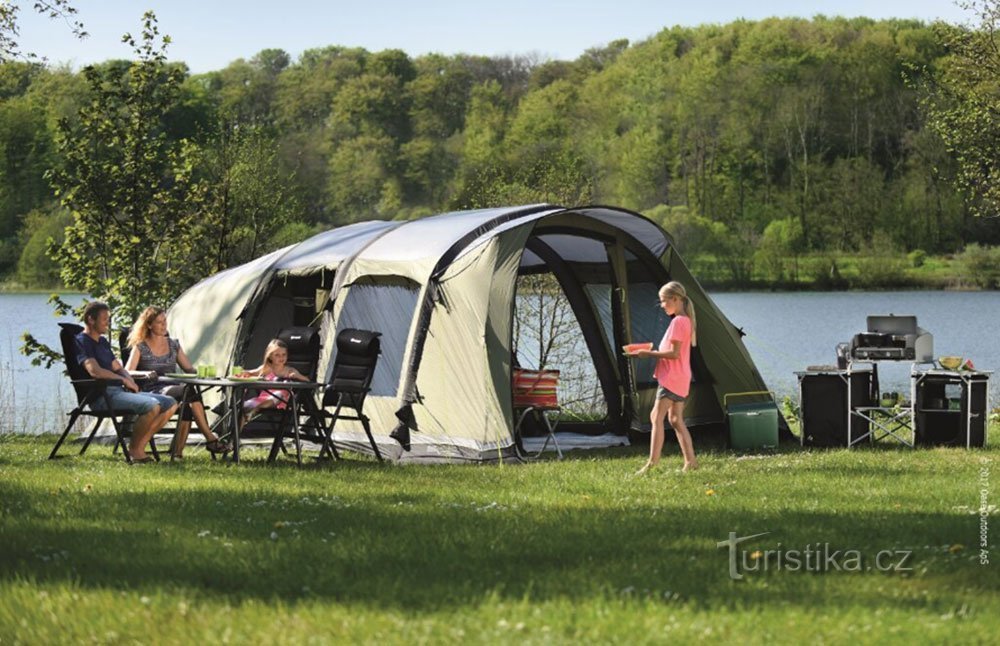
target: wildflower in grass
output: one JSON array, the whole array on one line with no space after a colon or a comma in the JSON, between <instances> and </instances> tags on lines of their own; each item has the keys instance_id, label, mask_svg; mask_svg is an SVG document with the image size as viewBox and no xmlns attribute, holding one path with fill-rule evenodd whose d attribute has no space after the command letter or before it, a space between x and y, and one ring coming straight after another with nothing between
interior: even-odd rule
<instances>
[{"instance_id":1,"label":"wildflower in grass","mask_svg":"<svg viewBox=\"0 0 1000 646\"><path fill-rule=\"evenodd\" d=\"M964 545L958 544L952 544L948 549L949 552L953 554L957 553L963 550L964 550Z\"/></svg>"},{"instance_id":2,"label":"wildflower in grass","mask_svg":"<svg viewBox=\"0 0 1000 646\"><path fill-rule=\"evenodd\" d=\"M750 554L750 558L754 560L758 560L763 557L763 552L759 550L756 550Z\"/></svg>"},{"instance_id":3,"label":"wildflower in grass","mask_svg":"<svg viewBox=\"0 0 1000 646\"><path fill-rule=\"evenodd\" d=\"M705 493L708 496L714 496L716 493L714 489L710 488L706 490Z\"/></svg>"}]
</instances>

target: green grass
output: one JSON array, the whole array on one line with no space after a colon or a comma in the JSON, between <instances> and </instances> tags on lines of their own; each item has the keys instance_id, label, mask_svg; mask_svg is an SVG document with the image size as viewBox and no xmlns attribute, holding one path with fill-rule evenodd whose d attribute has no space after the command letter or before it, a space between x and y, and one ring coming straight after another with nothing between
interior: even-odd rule
<instances>
[{"instance_id":1,"label":"green grass","mask_svg":"<svg viewBox=\"0 0 1000 646\"><path fill-rule=\"evenodd\" d=\"M723 451L701 451L702 470L680 475L677 448L669 446L663 468L643 479L630 476L643 463L643 448L571 453L566 460L502 466L384 466L359 458L297 470L289 463L265 467L261 451L239 466L210 461L202 450L190 449L186 463L128 467L105 447L94 447L86 456L46 461L52 437L1 437L0 442L0 643L185 642L196 640L265 643L333 642L450 643L650 642L696 641L877 643L886 641L993 642L1000 627L999 517L988 515L991 565L980 565L978 548L981 469L987 469L990 501L995 506L1000 473L996 440L986 450L875 448L856 450L805 451L792 446L774 455L743 456ZM791 550L826 542L834 549L857 550L869 564L880 550L912 550L908 572L748 572L740 582L729 579L727 551L716 546L730 534L772 533L744 544L751 548Z\"/></svg>"}]
</instances>

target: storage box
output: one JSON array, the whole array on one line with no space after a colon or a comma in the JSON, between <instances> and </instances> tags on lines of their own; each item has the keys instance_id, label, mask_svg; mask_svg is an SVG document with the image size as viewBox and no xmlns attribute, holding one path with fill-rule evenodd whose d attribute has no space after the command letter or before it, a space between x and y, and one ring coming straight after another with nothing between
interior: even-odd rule
<instances>
[{"instance_id":1,"label":"storage box","mask_svg":"<svg viewBox=\"0 0 1000 646\"><path fill-rule=\"evenodd\" d=\"M740 450L751 450L778 447L778 412L774 401L766 401L730 403L729 397L739 397L768 395L771 393L737 393L725 395L724 399L727 412L730 447Z\"/></svg>"}]
</instances>

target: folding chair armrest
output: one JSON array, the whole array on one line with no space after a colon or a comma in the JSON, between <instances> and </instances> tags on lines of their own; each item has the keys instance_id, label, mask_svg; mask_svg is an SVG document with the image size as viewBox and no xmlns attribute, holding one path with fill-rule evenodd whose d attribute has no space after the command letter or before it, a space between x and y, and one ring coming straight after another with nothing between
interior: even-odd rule
<instances>
[{"instance_id":1,"label":"folding chair armrest","mask_svg":"<svg viewBox=\"0 0 1000 646\"><path fill-rule=\"evenodd\" d=\"M121 379L107 379L101 378L97 379L93 378L89 378L85 379L79 379L71 380L71 384L84 386L89 384L94 385L99 385L103 387L116 383L121 383Z\"/></svg>"}]
</instances>

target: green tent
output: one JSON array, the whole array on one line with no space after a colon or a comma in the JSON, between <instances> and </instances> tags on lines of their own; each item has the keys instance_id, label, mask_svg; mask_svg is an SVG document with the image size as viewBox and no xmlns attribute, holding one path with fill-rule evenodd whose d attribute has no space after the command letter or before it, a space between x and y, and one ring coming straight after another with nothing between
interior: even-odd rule
<instances>
[{"instance_id":1,"label":"green tent","mask_svg":"<svg viewBox=\"0 0 1000 646\"><path fill-rule=\"evenodd\" d=\"M546 271L556 279L579 324L582 347L590 356L607 411L604 419L560 424L560 431L624 435L649 429L648 412L656 391L651 362L624 358L620 346L635 341L658 341L666 329L667 317L656 305L658 287L671 279L684 283L696 308L698 344L692 351L693 383L687 411L689 425L718 424L724 420L722 401L725 393L767 390L736 329L706 295L674 249L670 236L647 218L624 209L602 206L564 208L546 204L449 213L409 222L370 221L339 227L206 279L186 291L169 310L171 334L181 340L193 361L223 366L259 364L266 343L285 327L308 324L319 328L323 342L317 375L328 377L333 364L336 331L347 328L376 330L382 333L382 353L365 409L383 454L398 460L473 461L504 459L515 455L511 376L515 292L518 276ZM364 451L367 441L360 425L340 421L335 434L337 443ZM406 452L390 435L408 429L412 446Z\"/></svg>"}]
</instances>

